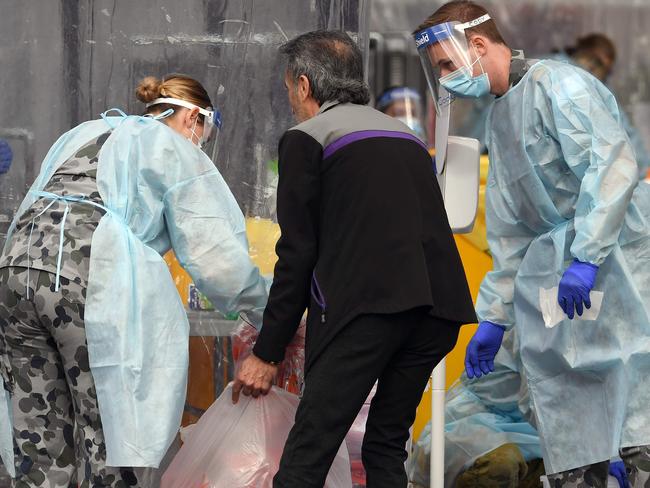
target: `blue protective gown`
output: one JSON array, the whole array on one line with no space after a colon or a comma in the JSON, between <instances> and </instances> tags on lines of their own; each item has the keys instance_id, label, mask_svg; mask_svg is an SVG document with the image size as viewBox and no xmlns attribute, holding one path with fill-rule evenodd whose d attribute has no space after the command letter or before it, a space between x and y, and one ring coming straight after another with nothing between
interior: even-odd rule
<instances>
[{"instance_id":1,"label":"blue protective gown","mask_svg":"<svg viewBox=\"0 0 650 488\"><path fill-rule=\"evenodd\" d=\"M107 464L111 466L158 466L179 428L186 394L189 326L184 308L162 255L172 248L180 262L218 309L225 312L245 311L250 321L259 327L270 285L249 258L244 217L230 190L210 159L189 141L160 121L140 116L106 118L84 123L63 135L48 152L39 175L17 213L21 215L39 197L32 192L42 190L58 167L83 144L114 127L99 155L97 182L101 198L108 210L93 235L85 317L90 364L95 383L107 449ZM0 387L0 453L7 467L13 466L8 394ZM11 240L12 224L6 241Z\"/></svg>"},{"instance_id":2,"label":"blue protective gown","mask_svg":"<svg viewBox=\"0 0 650 488\"><path fill-rule=\"evenodd\" d=\"M645 144L638 131L632 124L625 111L620 110L621 123L633 147L639 169L639 175L641 180L645 179L650 168L650 155ZM563 52L552 54L551 59L579 66L570 56Z\"/></svg>"},{"instance_id":3,"label":"blue protective gown","mask_svg":"<svg viewBox=\"0 0 650 488\"><path fill-rule=\"evenodd\" d=\"M526 384L519 372L518 348L512 330L506 336L500 350L495 359L495 369L493 373L471 381L464 373L458 382L450 388L447 394L445 406L445 487L452 488L459 474L466 470L480 457L505 444L511 443L517 445L526 461L542 458L538 433L528 420L531 415ZM431 423L428 423L414 448L409 467L409 479L420 486L430 486L430 457Z\"/></svg>"},{"instance_id":4,"label":"blue protective gown","mask_svg":"<svg viewBox=\"0 0 650 488\"><path fill-rule=\"evenodd\" d=\"M634 150L639 168L640 179L644 179L647 177L650 166L650 155L642 138L639 132L632 124L629 118L624 111L621 111L621 122L629 138Z\"/></svg>"},{"instance_id":5,"label":"blue protective gown","mask_svg":"<svg viewBox=\"0 0 650 488\"><path fill-rule=\"evenodd\" d=\"M633 149L625 133L615 99L606 87L584 70L556 61L549 60L533 63L521 81L496 100L489 118L488 144L491 162L486 194L486 217L489 242L495 268L483 280L477 303L478 318L518 329L520 354L540 434L547 473L551 474L614 458L620 447L650 444L650 250L650 186L638 181L638 168ZM563 273L574 258L600 266L594 290L605 294L597 321L564 321L552 329L545 328L540 309L540 289L557 287Z\"/></svg>"}]
</instances>

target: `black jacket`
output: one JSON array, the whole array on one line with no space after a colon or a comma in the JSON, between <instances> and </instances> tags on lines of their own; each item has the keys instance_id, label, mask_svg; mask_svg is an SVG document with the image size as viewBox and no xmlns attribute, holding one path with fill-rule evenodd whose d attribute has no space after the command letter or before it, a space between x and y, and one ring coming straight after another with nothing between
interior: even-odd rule
<instances>
[{"instance_id":1,"label":"black jacket","mask_svg":"<svg viewBox=\"0 0 650 488\"><path fill-rule=\"evenodd\" d=\"M434 316L463 324L477 321L465 275L447 219L442 196L435 177L431 158L424 144L402 123L367 106L327 103L317 116L284 133L279 146L279 182L277 200L277 215L282 234L277 246L278 261L262 328L253 352L264 361L280 361L298 326L305 309L309 308L309 324L307 333L308 363L333 335L358 315L373 313L389 314L424 306Z\"/></svg>"}]
</instances>

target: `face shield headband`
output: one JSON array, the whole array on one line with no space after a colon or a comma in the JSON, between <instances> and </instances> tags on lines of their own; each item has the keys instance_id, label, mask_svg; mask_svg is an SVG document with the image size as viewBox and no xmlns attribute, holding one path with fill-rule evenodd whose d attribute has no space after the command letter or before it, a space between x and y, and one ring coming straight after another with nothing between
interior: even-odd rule
<instances>
[{"instance_id":1,"label":"face shield headband","mask_svg":"<svg viewBox=\"0 0 650 488\"><path fill-rule=\"evenodd\" d=\"M198 106L190 102L181 99L173 98L158 98L145 105L147 108L159 104L166 104L184 107L190 109L198 109L199 113L204 116L204 125L203 136L199 140L198 147L202 147L207 144L216 139L217 134L222 125L222 120L220 111L212 109L212 107L204 108Z\"/></svg>"}]
</instances>

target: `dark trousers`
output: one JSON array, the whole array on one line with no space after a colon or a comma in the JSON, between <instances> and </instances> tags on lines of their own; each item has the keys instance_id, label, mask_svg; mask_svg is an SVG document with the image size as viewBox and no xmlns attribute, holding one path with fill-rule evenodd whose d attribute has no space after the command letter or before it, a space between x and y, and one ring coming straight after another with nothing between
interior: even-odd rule
<instances>
[{"instance_id":1,"label":"dark trousers","mask_svg":"<svg viewBox=\"0 0 650 488\"><path fill-rule=\"evenodd\" d=\"M370 408L362 450L362 459L366 471L368 488L402 488L408 486L404 464L407 454L405 447L417 408L431 372L435 366L455 345L459 331L459 324L429 316L422 308L406 312L387 315L363 315L350 322L334 338L312 364L306 374L303 396L296 414L296 422L289 435L274 482L274 488L322 488L335 455L374 384L378 381L378 388Z\"/></svg>"}]
</instances>

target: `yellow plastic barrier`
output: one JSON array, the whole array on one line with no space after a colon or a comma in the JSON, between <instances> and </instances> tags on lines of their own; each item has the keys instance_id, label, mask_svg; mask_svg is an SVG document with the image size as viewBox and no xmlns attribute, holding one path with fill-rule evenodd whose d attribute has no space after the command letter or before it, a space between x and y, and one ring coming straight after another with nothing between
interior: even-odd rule
<instances>
[{"instance_id":1,"label":"yellow plastic barrier","mask_svg":"<svg viewBox=\"0 0 650 488\"><path fill-rule=\"evenodd\" d=\"M476 300L480 284L484 276L492 267L492 260L490 256L487 241L485 222L485 190L488 168L488 156L481 156L481 171L478 212L473 232L469 234L456 236L456 242L463 264L472 296ZM446 365L447 387L451 386L460 376L464 368L465 349L475 330L476 325L462 327L455 349L447 357ZM417 439L431 416L431 393L427 390L418 409L413 429L413 438Z\"/></svg>"}]
</instances>

